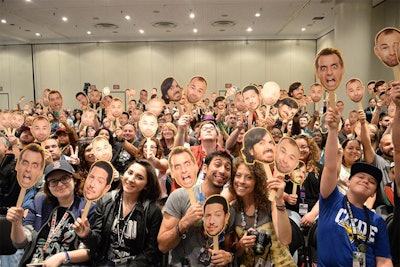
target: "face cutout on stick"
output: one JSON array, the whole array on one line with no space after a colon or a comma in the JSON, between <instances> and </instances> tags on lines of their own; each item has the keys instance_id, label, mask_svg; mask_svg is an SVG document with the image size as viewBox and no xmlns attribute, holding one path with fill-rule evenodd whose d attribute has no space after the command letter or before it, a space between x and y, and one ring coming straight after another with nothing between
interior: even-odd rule
<instances>
[{"instance_id":1,"label":"face cutout on stick","mask_svg":"<svg viewBox=\"0 0 400 267\"><path fill-rule=\"evenodd\" d=\"M174 178L177 183L182 187L186 189L189 189L193 187L197 180L198 166L194 156L193 157L192 151L188 148L181 146L177 146L171 151L168 157L168 162L171 173L171 177Z\"/></svg>"},{"instance_id":2,"label":"face cutout on stick","mask_svg":"<svg viewBox=\"0 0 400 267\"><path fill-rule=\"evenodd\" d=\"M265 105L274 105L278 100L280 96L280 87L276 82L270 81L265 83L261 91L261 97Z\"/></svg>"},{"instance_id":3,"label":"face cutout on stick","mask_svg":"<svg viewBox=\"0 0 400 267\"><path fill-rule=\"evenodd\" d=\"M169 104L169 102L178 102L181 100L182 96L182 89L177 81L172 77L168 77L162 82L161 87L162 98L165 102L165 103Z\"/></svg>"},{"instance_id":4,"label":"face cutout on stick","mask_svg":"<svg viewBox=\"0 0 400 267\"><path fill-rule=\"evenodd\" d=\"M94 155L97 160L110 161L111 161L112 157L112 147L108 140L103 136L98 136L93 139L91 143L92 147L92 151Z\"/></svg>"},{"instance_id":5,"label":"face cutout on stick","mask_svg":"<svg viewBox=\"0 0 400 267\"><path fill-rule=\"evenodd\" d=\"M113 175L113 168L111 164L107 161L100 160L93 163L90 169L84 184L84 195L87 200L92 201L97 200L107 193L111 186Z\"/></svg>"},{"instance_id":6,"label":"face cutout on stick","mask_svg":"<svg viewBox=\"0 0 400 267\"><path fill-rule=\"evenodd\" d=\"M247 131L244 136L243 141L243 147L241 151L243 158L247 164L254 164L254 161L258 161L262 163L266 163L269 164L274 162L275 144L274 140L272 136L269 131L262 127L256 127Z\"/></svg>"},{"instance_id":7,"label":"face cutout on stick","mask_svg":"<svg viewBox=\"0 0 400 267\"><path fill-rule=\"evenodd\" d=\"M277 145L276 147L275 158L275 164L276 168L280 173L287 174L291 172L298 164L299 163L300 151L298 146L295 140L291 138L287 137L283 137Z\"/></svg>"},{"instance_id":8,"label":"face cutout on stick","mask_svg":"<svg viewBox=\"0 0 400 267\"><path fill-rule=\"evenodd\" d=\"M256 86L252 85L248 85L250 86L246 86L242 91L242 95L244 100L244 102L248 110L253 111L257 110L260 105L260 95L259 91Z\"/></svg>"},{"instance_id":9,"label":"face cutout on stick","mask_svg":"<svg viewBox=\"0 0 400 267\"><path fill-rule=\"evenodd\" d=\"M157 116L159 116L165 108L165 105L164 100L163 100L160 98L152 98L154 99L150 99L146 105L146 110L152 113Z\"/></svg>"},{"instance_id":10,"label":"face cutout on stick","mask_svg":"<svg viewBox=\"0 0 400 267\"><path fill-rule=\"evenodd\" d=\"M319 102L322 99L324 90L320 84L313 84L310 88L309 95L312 101L315 103Z\"/></svg>"},{"instance_id":11,"label":"face cutout on stick","mask_svg":"<svg viewBox=\"0 0 400 267\"><path fill-rule=\"evenodd\" d=\"M27 189L33 187L40 178L42 177L45 165L44 158L44 152L42 147L34 143L31 143L22 150L15 167L15 169L17 172L17 178L19 185L23 188Z\"/></svg>"},{"instance_id":12,"label":"face cutout on stick","mask_svg":"<svg viewBox=\"0 0 400 267\"><path fill-rule=\"evenodd\" d=\"M346 94L350 100L354 102L355 103L359 103L363 99L365 92L365 88L360 80L356 78L351 78L346 84Z\"/></svg>"},{"instance_id":13,"label":"face cutout on stick","mask_svg":"<svg viewBox=\"0 0 400 267\"><path fill-rule=\"evenodd\" d=\"M279 117L283 120L291 120L294 116L299 110L299 105L297 101L292 98L288 97L280 100L275 104L275 106L278 110L278 113Z\"/></svg>"},{"instance_id":14,"label":"face cutout on stick","mask_svg":"<svg viewBox=\"0 0 400 267\"><path fill-rule=\"evenodd\" d=\"M143 136L147 138L150 138L154 136L158 128L158 125L157 118L153 113L146 111L141 116L139 122L139 127Z\"/></svg>"},{"instance_id":15,"label":"face cutout on stick","mask_svg":"<svg viewBox=\"0 0 400 267\"><path fill-rule=\"evenodd\" d=\"M378 32L375 38L375 43L374 50L375 54L382 62L385 66L393 68L399 65L400 58L399 60L400 53L399 49L400 35L400 30L396 28L390 27L386 27Z\"/></svg>"},{"instance_id":16,"label":"face cutout on stick","mask_svg":"<svg viewBox=\"0 0 400 267\"><path fill-rule=\"evenodd\" d=\"M207 198L203 206L204 212L203 224L206 234L211 237L220 235L224 230L228 222L230 214L229 211L229 207L226 199L222 196L218 194L214 194Z\"/></svg>"},{"instance_id":17,"label":"face cutout on stick","mask_svg":"<svg viewBox=\"0 0 400 267\"><path fill-rule=\"evenodd\" d=\"M335 91L339 86L343 77L344 73L344 63L340 51L334 48L325 48L320 51L317 55L315 62L315 69L316 75L324 88L328 91Z\"/></svg>"},{"instance_id":18,"label":"face cutout on stick","mask_svg":"<svg viewBox=\"0 0 400 267\"><path fill-rule=\"evenodd\" d=\"M11 115L11 127L15 129L16 129L20 128L23 124L25 120L25 117L23 113L19 111L13 111Z\"/></svg>"},{"instance_id":19,"label":"face cutout on stick","mask_svg":"<svg viewBox=\"0 0 400 267\"><path fill-rule=\"evenodd\" d=\"M207 83L204 77L198 76L194 76L189 83L186 88L186 97L189 103L193 104L198 102L203 101L205 94L206 96L207 88Z\"/></svg>"},{"instance_id":20,"label":"face cutout on stick","mask_svg":"<svg viewBox=\"0 0 400 267\"><path fill-rule=\"evenodd\" d=\"M42 142L48 139L50 135L51 131L51 129L49 121L47 117L43 116L37 116L39 117L35 117L32 123L31 130L31 132L33 136L37 142Z\"/></svg>"}]
</instances>

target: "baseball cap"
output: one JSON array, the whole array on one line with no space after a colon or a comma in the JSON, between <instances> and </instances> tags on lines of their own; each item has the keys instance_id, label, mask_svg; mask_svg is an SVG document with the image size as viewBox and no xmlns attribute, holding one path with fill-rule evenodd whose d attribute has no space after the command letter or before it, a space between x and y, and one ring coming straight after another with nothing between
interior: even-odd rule
<instances>
[{"instance_id":1,"label":"baseball cap","mask_svg":"<svg viewBox=\"0 0 400 267\"><path fill-rule=\"evenodd\" d=\"M62 133L67 133L65 128L59 128L55 133L55 135L58 135Z\"/></svg>"},{"instance_id":2,"label":"baseball cap","mask_svg":"<svg viewBox=\"0 0 400 267\"><path fill-rule=\"evenodd\" d=\"M352 165L351 168L350 178L356 174L361 172L366 173L370 175L376 179L378 185L378 187L382 179L382 174L381 170L374 166L367 163L361 162L357 162Z\"/></svg>"},{"instance_id":3,"label":"baseball cap","mask_svg":"<svg viewBox=\"0 0 400 267\"><path fill-rule=\"evenodd\" d=\"M60 160L62 161L55 161L47 165L45 169L45 179L47 179L48 175L55 171L59 170L64 171L70 174L74 173L75 171L71 165L65 160Z\"/></svg>"}]
</instances>

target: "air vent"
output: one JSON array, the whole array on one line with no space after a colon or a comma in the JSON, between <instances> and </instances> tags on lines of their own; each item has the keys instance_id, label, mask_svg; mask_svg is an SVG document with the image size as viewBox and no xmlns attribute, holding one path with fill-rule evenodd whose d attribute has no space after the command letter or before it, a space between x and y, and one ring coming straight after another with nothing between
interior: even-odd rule
<instances>
[{"instance_id":1,"label":"air vent","mask_svg":"<svg viewBox=\"0 0 400 267\"><path fill-rule=\"evenodd\" d=\"M98 23L94 25L95 28L100 29L116 29L120 28L116 25L111 23Z\"/></svg>"},{"instance_id":2,"label":"air vent","mask_svg":"<svg viewBox=\"0 0 400 267\"><path fill-rule=\"evenodd\" d=\"M237 24L233 21L227 20L222 20L218 21L215 21L210 24L214 27L225 27L223 28L232 27L236 25Z\"/></svg>"},{"instance_id":3,"label":"air vent","mask_svg":"<svg viewBox=\"0 0 400 267\"><path fill-rule=\"evenodd\" d=\"M322 16L318 16L320 17L315 17L311 20L322 20L325 18Z\"/></svg>"},{"instance_id":4,"label":"air vent","mask_svg":"<svg viewBox=\"0 0 400 267\"><path fill-rule=\"evenodd\" d=\"M160 22L156 22L152 24L153 27L158 28L176 28L177 26L178 25L173 22L161 21Z\"/></svg>"}]
</instances>

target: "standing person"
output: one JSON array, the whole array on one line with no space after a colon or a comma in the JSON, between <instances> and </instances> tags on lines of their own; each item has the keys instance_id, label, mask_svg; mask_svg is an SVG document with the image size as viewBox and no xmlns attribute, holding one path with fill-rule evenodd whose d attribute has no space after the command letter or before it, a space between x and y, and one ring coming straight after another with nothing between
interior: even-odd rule
<instances>
[{"instance_id":1,"label":"standing person","mask_svg":"<svg viewBox=\"0 0 400 267\"><path fill-rule=\"evenodd\" d=\"M236 230L235 255L239 256L240 266L263 266L267 262L273 263L276 266L296 266L290 253L286 246L291 242L292 235L290 222L286 210L283 198L283 191L285 184L284 179L274 178L266 179L266 174L261 163L256 162L251 166L245 163L241 157L237 157L234 162L234 175L231 176L229 189L236 199L232 204ZM260 241L254 233L258 233L259 236L265 233L269 235L269 242L259 243ZM272 189L277 190L276 198L272 203L268 199L268 191Z\"/></svg>"},{"instance_id":2,"label":"standing person","mask_svg":"<svg viewBox=\"0 0 400 267\"><path fill-rule=\"evenodd\" d=\"M31 206L25 219L23 221L23 209L19 207L13 207L8 210L7 219L12 223L11 234L11 238L16 247L26 249L19 266L24 266L29 263L33 263L44 262L44 265L53 266L60 266L61 264L76 263L83 263L89 261L89 255L87 249L81 246L77 234L70 227L79 216L87 201L80 196L82 192L81 183L81 177L75 173L71 165L65 161L55 161L47 166L45 170L45 178L44 193L37 196ZM89 212L89 218L92 219L93 209Z\"/></svg>"},{"instance_id":3,"label":"standing person","mask_svg":"<svg viewBox=\"0 0 400 267\"><path fill-rule=\"evenodd\" d=\"M393 266L391 261L389 241L385 222L380 216L369 210L364 205L365 201L375 193L382 178L382 172L375 167L366 163L356 163L351 166L351 173L349 181L349 188L345 195L339 193L337 186L337 165L338 153L337 149L338 127L340 117L339 113L329 107L326 118L328 130L325 158L325 164L321 179L319 206L320 213L319 217L317 242L318 246L318 266Z\"/></svg>"},{"instance_id":4,"label":"standing person","mask_svg":"<svg viewBox=\"0 0 400 267\"><path fill-rule=\"evenodd\" d=\"M128 165L122 179L122 188L108 193L97 202L96 212L97 216L94 224L89 225L88 221L77 220L73 227L84 242L90 249L90 253L95 261L95 266L140 266L144 267L151 266L158 266L161 259L161 254L157 246L157 236L160 226L162 218L161 210L156 203L160 196L160 189L154 169L148 161L144 160L138 160Z\"/></svg>"},{"instance_id":5,"label":"standing person","mask_svg":"<svg viewBox=\"0 0 400 267\"><path fill-rule=\"evenodd\" d=\"M201 220L204 214L202 204L209 196L220 193L223 187L229 180L232 174L232 160L230 155L223 151L216 151L207 155L203 168L205 175L204 183L193 187L193 192L198 203L191 206L187 190L183 188L180 188L171 193L164 207L164 212L163 219L158 237L158 243L160 250L164 253L171 251L171 262L172 266L180 266L184 264L190 264L194 266L198 264L198 260L200 255L209 248L209 238L204 232ZM232 232L232 224L230 224L225 233L224 246L220 245L221 249L217 250L210 249L212 254L211 259L211 264L221 266L225 266L233 261L233 256L229 251L231 246L230 239Z\"/></svg>"}]
</instances>

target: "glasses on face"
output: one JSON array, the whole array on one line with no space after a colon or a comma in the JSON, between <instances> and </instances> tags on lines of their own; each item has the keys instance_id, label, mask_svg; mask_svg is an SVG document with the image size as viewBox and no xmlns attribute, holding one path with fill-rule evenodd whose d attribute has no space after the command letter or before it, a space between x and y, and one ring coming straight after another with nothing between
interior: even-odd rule
<instances>
[{"instance_id":1,"label":"glasses on face","mask_svg":"<svg viewBox=\"0 0 400 267\"><path fill-rule=\"evenodd\" d=\"M271 132L271 135L274 136L280 136L283 134L279 132Z\"/></svg>"},{"instance_id":2,"label":"glasses on face","mask_svg":"<svg viewBox=\"0 0 400 267\"><path fill-rule=\"evenodd\" d=\"M208 126L203 126L201 129L201 131L213 130L216 128L214 126L210 125Z\"/></svg>"},{"instance_id":3,"label":"glasses on face","mask_svg":"<svg viewBox=\"0 0 400 267\"><path fill-rule=\"evenodd\" d=\"M59 183L60 181L63 184L68 184L72 178L73 177L69 175L65 175L58 179L55 179L48 181L49 187L56 187Z\"/></svg>"}]
</instances>

